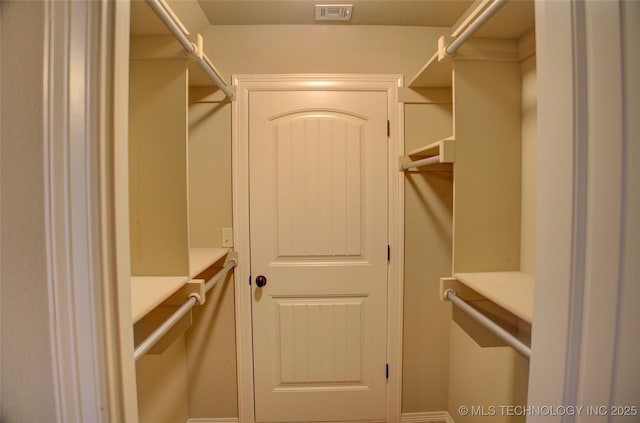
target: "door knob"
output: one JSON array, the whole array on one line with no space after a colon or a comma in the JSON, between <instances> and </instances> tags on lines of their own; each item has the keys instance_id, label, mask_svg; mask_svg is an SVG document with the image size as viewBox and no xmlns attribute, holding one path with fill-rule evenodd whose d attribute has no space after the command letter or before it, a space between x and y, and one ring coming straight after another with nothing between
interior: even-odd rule
<instances>
[{"instance_id":1,"label":"door knob","mask_svg":"<svg viewBox=\"0 0 640 423\"><path fill-rule=\"evenodd\" d=\"M267 279L265 276L261 275L256 277L256 285L260 288L264 287L267 283Z\"/></svg>"}]
</instances>

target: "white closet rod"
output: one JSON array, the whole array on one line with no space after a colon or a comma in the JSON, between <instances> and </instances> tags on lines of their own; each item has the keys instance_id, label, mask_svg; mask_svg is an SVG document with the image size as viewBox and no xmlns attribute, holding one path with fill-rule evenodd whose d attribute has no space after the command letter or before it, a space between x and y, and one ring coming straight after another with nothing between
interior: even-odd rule
<instances>
[{"instance_id":1,"label":"white closet rod","mask_svg":"<svg viewBox=\"0 0 640 423\"><path fill-rule=\"evenodd\" d=\"M446 55L453 55L462 44L470 37L500 9L507 0L494 0L492 4L488 7L445 49Z\"/></svg>"},{"instance_id":2,"label":"white closet rod","mask_svg":"<svg viewBox=\"0 0 640 423\"><path fill-rule=\"evenodd\" d=\"M428 165L440 163L440 157L438 156L432 156L434 157L430 157L410 162L405 163L400 166L401 170L407 170L411 168L415 168Z\"/></svg>"},{"instance_id":3,"label":"white closet rod","mask_svg":"<svg viewBox=\"0 0 640 423\"><path fill-rule=\"evenodd\" d=\"M172 327L198 303L198 298L194 295L190 295L183 305L168 318L134 349L134 359L136 362L146 354ZM225 277L227 273L237 265L236 259L232 258L227 264L208 281L205 284L205 294L216 284Z\"/></svg>"},{"instance_id":4,"label":"white closet rod","mask_svg":"<svg viewBox=\"0 0 640 423\"><path fill-rule=\"evenodd\" d=\"M492 333L505 342L524 357L530 359L531 352L530 347L525 344L520 340L480 312L458 297L453 290L447 290L445 294L447 299L450 301L460 309L472 317L485 327Z\"/></svg>"},{"instance_id":5,"label":"white closet rod","mask_svg":"<svg viewBox=\"0 0 640 423\"><path fill-rule=\"evenodd\" d=\"M187 54L194 56L197 63L224 93L231 100L234 96L233 92L229 89L208 58L203 52L202 56L198 54L198 49L188 38L183 27L175 21L173 14L168 11L162 0L146 0L147 3L170 31L182 46Z\"/></svg>"}]
</instances>

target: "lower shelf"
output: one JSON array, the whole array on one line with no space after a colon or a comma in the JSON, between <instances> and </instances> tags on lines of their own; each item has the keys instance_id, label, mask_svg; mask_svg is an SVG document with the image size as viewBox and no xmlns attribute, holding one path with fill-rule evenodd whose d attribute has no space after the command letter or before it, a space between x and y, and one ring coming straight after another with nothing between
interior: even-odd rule
<instances>
[{"instance_id":1,"label":"lower shelf","mask_svg":"<svg viewBox=\"0 0 640 423\"><path fill-rule=\"evenodd\" d=\"M195 278L223 258L230 252L230 248L190 248L189 255L190 275L180 276L131 276L132 313L133 323L137 322L143 317L170 297L191 280Z\"/></svg>"},{"instance_id":2,"label":"lower shelf","mask_svg":"<svg viewBox=\"0 0 640 423\"><path fill-rule=\"evenodd\" d=\"M534 279L533 275L515 271L508 272L455 273L453 278L467 287L528 323L532 323L533 317Z\"/></svg>"},{"instance_id":3,"label":"lower shelf","mask_svg":"<svg viewBox=\"0 0 640 423\"><path fill-rule=\"evenodd\" d=\"M176 292L191 279L187 276L131 276L131 290L132 316L134 324Z\"/></svg>"},{"instance_id":4,"label":"lower shelf","mask_svg":"<svg viewBox=\"0 0 640 423\"><path fill-rule=\"evenodd\" d=\"M189 248L190 276L194 278L206 270L212 265L224 257L230 252L230 248Z\"/></svg>"}]
</instances>

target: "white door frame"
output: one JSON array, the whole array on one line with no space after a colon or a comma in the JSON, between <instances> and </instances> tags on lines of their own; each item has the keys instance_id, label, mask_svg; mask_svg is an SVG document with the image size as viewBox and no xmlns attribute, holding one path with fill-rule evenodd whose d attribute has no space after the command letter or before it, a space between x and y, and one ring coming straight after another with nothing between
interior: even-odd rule
<instances>
[{"instance_id":1,"label":"white door frame","mask_svg":"<svg viewBox=\"0 0 640 423\"><path fill-rule=\"evenodd\" d=\"M615 406L637 406L640 344L637 339L637 323L640 317L637 301L640 291L637 280L639 266L637 258L640 251L638 177L637 163L640 155L637 140L640 127L636 118L640 86L635 78L640 60L633 43L640 31L640 6L635 2L616 1L604 2L571 0L566 2L536 2L536 21L538 73L538 191L535 301L528 399L529 404L551 406L569 405L600 406L606 411ZM569 422L592 421L591 417L585 412L575 417L530 415L528 422Z\"/></svg>"},{"instance_id":2,"label":"white door frame","mask_svg":"<svg viewBox=\"0 0 640 423\"><path fill-rule=\"evenodd\" d=\"M121 218L128 219L127 192L115 192L114 185L127 184L127 159L114 159L127 151L127 108L119 106L127 103L129 23L129 3L108 1L80 2L67 0L44 3L44 105L46 109L43 118L45 206L48 293L50 322L50 336L56 408L51 417L56 422L86 421L137 423L137 411L133 349L133 328L130 321L130 301L128 250L116 249L117 238L128 231ZM114 204L123 199L126 203L117 211Z\"/></svg>"},{"instance_id":3,"label":"white door frame","mask_svg":"<svg viewBox=\"0 0 640 423\"><path fill-rule=\"evenodd\" d=\"M398 75L350 75L318 74L286 75L238 75L233 78L233 83L237 88L232 117L233 206L234 246L240 261L236 269L235 306L237 355L238 409L240 423L255 422L251 308L249 215L249 138L248 127L249 95L250 91L304 90L385 91L388 96L388 114L390 125L388 149L389 207L388 222L391 253L388 269L388 285L387 354L390 371L387 387L387 422L399 422L401 414L403 282L403 238L404 200L403 179L397 169L397 159L403 152L402 133L403 129L402 104L398 102L398 88L402 86L402 77Z\"/></svg>"}]
</instances>

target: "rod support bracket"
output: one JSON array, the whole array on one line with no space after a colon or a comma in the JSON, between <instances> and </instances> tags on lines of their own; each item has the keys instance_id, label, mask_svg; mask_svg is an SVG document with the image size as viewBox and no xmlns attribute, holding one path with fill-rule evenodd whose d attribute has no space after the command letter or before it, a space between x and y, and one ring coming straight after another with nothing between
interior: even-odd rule
<instances>
[{"instance_id":1,"label":"rod support bracket","mask_svg":"<svg viewBox=\"0 0 640 423\"><path fill-rule=\"evenodd\" d=\"M445 41L445 37L441 35L438 39L438 50L437 48L438 56L438 61L441 61L447 58L451 57L452 56L448 54L446 50L447 47Z\"/></svg>"},{"instance_id":2,"label":"rod support bracket","mask_svg":"<svg viewBox=\"0 0 640 423\"><path fill-rule=\"evenodd\" d=\"M189 281L171 296L165 300L164 305L182 305L188 298L193 297L197 300L199 305L205 304L206 299L205 288L205 280L201 279L194 279Z\"/></svg>"},{"instance_id":3,"label":"rod support bracket","mask_svg":"<svg viewBox=\"0 0 640 423\"><path fill-rule=\"evenodd\" d=\"M454 277L441 277L440 280L440 297L439 295L441 301L449 301L447 296L448 292L454 292L458 297L463 298L467 301L481 300L485 298L464 284L459 281Z\"/></svg>"},{"instance_id":4,"label":"rod support bracket","mask_svg":"<svg viewBox=\"0 0 640 423\"><path fill-rule=\"evenodd\" d=\"M188 56L189 60L194 61L202 60L204 53L204 43L202 35L199 33L187 36L193 48L193 52L186 52L187 56Z\"/></svg>"},{"instance_id":5,"label":"rod support bracket","mask_svg":"<svg viewBox=\"0 0 640 423\"><path fill-rule=\"evenodd\" d=\"M238 263L238 253L235 251L231 251L227 254L224 264L225 267L229 262L234 262L237 267Z\"/></svg>"}]
</instances>

